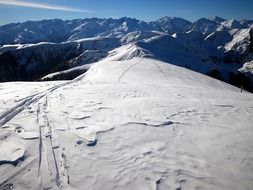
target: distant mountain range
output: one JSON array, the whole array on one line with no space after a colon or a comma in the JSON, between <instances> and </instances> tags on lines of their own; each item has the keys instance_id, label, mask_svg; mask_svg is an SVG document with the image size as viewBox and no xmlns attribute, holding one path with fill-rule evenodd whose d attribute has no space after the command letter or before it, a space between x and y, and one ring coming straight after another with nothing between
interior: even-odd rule
<instances>
[{"instance_id":1,"label":"distant mountain range","mask_svg":"<svg viewBox=\"0 0 253 190\"><path fill-rule=\"evenodd\" d=\"M59 19L36 21L29 21L22 23L17 23L0 26L0 81L33 80L51 80L50 76L57 76L56 79L61 79L60 75L64 72L64 79L70 79L81 73L74 69L83 65L93 63L103 59L120 60L130 59L134 57L150 57L187 68L219 79L244 88L253 91L253 20L228 20L218 17L208 18L202 18L192 23L182 18L174 17L164 17L155 21L146 22L131 18L124 17L119 19L110 19L93 18L70 20L64 21ZM70 73L68 78L65 73Z\"/></svg>"},{"instance_id":2,"label":"distant mountain range","mask_svg":"<svg viewBox=\"0 0 253 190\"><path fill-rule=\"evenodd\" d=\"M59 19L36 21L29 21L22 23L16 23L0 26L0 36L1 34L0 43L2 45L7 44L26 43L49 42L56 42L54 43L76 40L82 38L86 38L98 36L109 37L122 37L129 32L138 31L150 31L154 30L171 34L192 31L196 31L201 33L207 35L217 31L229 31L233 29L244 29L248 28L253 24L253 20L243 20L239 21L235 20L227 20L219 17L215 17L208 19L202 18L192 23L190 21L177 17L166 17L150 22L141 21L133 18L124 17L119 19L113 19L111 18L107 19L93 18L70 20L63 21Z\"/></svg>"}]
</instances>

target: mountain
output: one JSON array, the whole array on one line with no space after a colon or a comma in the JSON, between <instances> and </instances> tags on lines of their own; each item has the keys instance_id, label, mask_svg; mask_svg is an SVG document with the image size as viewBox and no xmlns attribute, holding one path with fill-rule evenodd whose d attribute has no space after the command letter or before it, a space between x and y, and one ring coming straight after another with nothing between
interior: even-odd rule
<instances>
[{"instance_id":1,"label":"mountain","mask_svg":"<svg viewBox=\"0 0 253 190\"><path fill-rule=\"evenodd\" d=\"M156 20L158 21L152 22L154 26L158 26L162 29L160 30L163 31L167 33L172 34L180 32L187 32L190 28L192 23L184 19L177 17L163 17L163 18Z\"/></svg>"},{"instance_id":2,"label":"mountain","mask_svg":"<svg viewBox=\"0 0 253 190\"><path fill-rule=\"evenodd\" d=\"M125 60L140 56L149 57L178 65L222 80L237 86L243 86L245 90L253 91L253 75L249 72L244 72L244 64L253 61L253 48L252 27L250 20L227 20L216 16L212 18L202 18L192 23L182 18L174 17L164 17L155 21L148 22L142 21L132 18L125 17L117 19L89 18L63 21L59 19L36 21L30 21L23 23L10 24L0 27L0 70L0 81L29 81L51 79L46 76L55 76L56 73L58 78L64 73L63 79L72 79L81 74L81 71L85 72L88 69L72 69L86 64L90 64L104 59Z\"/></svg>"},{"instance_id":3,"label":"mountain","mask_svg":"<svg viewBox=\"0 0 253 190\"><path fill-rule=\"evenodd\" d=\"M80 19L69 21L63 21L59 19L50 20L34 21L30 21L23 23L11 24L0 27L0 45L7 44L25 43L50 42L56 42L70 41L98 36L111 37L121 37L126 34L130 32L141 31L151 31L155 30L172 34L176 32L185 32L189 30L191 22L181 18L171 17L164 17L156 21L152 22L146 22L138 20L133 18L124 17L119 19L104 19L94 18Z\"/></svg>"},{"instance_id":4,"label":"mountain","mask_svg":"<svg viewBox=\"0 0 253 190\"><path fill-rule=\"evenodd\" d=\"M252 160L253 155L251 150L253 138L252 124L253 104L252 94L245 92L241 93L240 89L198 73L167 63L153 59L141 57L123 61L110 61L106 60L93 64L88 72L71 81L38 82L28 83L21 82L1 83L0 99L0 189L48 189L75 190L84 188L88 190L113 189L208 189L238 190L251 188L253 171Z\"/></svg>"},{"instance_id":5,"label":"mountain","mask_svg":"<svg viewBox=\"0 0 253 190\"><path fill-rule=\"evenodd\" d=\"M71 27L68 26L68 23L63 21L59 19L55 19L53 20L32 21L28 21L24 23L9 24L0 27L0 34L1 38L0 40L0 44L4 44L25 43L33 43L45 41L52 42L60 42L64 41L68 37Z\"/></svg>"},{"instance_id":6,"label":"mountain","mask_svg":"<svg viewBox=\"0 0 253 190\"><path fill-rule=\"evenodd\" d=\"M233 35L230 34L229 31L217 31L212 33L207 36L206 35L205 41L208 43L209 47L216 48L217 50L217 47L224 48L226 44L232 41L233 39Z\"/></svg>"},{"instance_id":7,"label":"mountain","mask_svg":"<svg viewBox=\"0 0 253 190\"><path fill-rule=\"evenodd\" d=\"M132 18L125 17L117 19L88 18L84 19L68 20L63 21L59 19L36 21L29 21L22 23L14 23L2 26L0 26L0 45L13 44L17 44L45 42L52 42L56 43L81 39L99 36L108 37L121 37L131 32L140 31L145 32L158 31L170 34L186 32L190 30L197 31L207 35L216 31L232 29L236 28L245 29L249 27L253 22L249 20L235 21L237 20L226 20L219 17L215 17L208 19L202 18L194 22L193 23L182 18L176 17L170 17L166 16L155 21L148 22L142 21Z\"/></svg>"},{"instance_id":8,"label":"mountain","mask_svg":"<svg viewBox=\"0 0 253 190\"><path fill-rule=\"evenodd\" d=\"M194 22L193 23L191 27L191 30L196 31L197 31L204 34L205 35L207 35L216 31L217 31L218 28L220 24L216 22L205 18L202 18Z\"/></svg>"},{"instance_id":9,"label":"mountain","mask_svg":"<svg viewBox=\"0 0 253 190\"><path fill-rule=\"evenodd\" d=\"M50 73L56 72L62 70L69 69L73 67L91 63L95 62L107 56L108 51L120 46L119 40L115 38L111 38L97 37L98 38L85 39L71 42L59 43L48 43L48 42L25 46L15 51L9 51L5 52L0 55L0 65L1 81L33 80L38 79Z\"/></svg>"},{"instance_id":10,"label":"mountain","mask_svg":"<svg viewBox=\"0 0 253 190\"><path fill-rule=\"evenodd\" d=\"M209 18L209 20L219 23L221 23L227 20L218 16L214 16L214 17Z\"/></svg>"},{"instance_id":11,"label":"mountain","mask_svg":"<svg viewBox=\"0 0 253 190\"><path fill-rule=\"evenodd\" d=\"M221 23L222 25L228 28L233 29L242 29L243 27L240 22L234 19L230 20L228 20Z\"/></svg>"},{"instance_id":12,"label":"mountain","mask_svg":"<svg viewBox=\"0 0 253 190\"><path fill-rule=\"evenodd\" d=\"M154 26L148 23L132 18L123 17L119 19L106 19L94 18L80 19L69 21L70 20L63 21L59 19L50 20L34 21L30 21L23 23L11 24L0 27L0 33L1 37L0 41L0 45L7 44L26 43L49 42L58 42L78 40L78 39L94 37L98 36L109 37L113 37L122 36L130 32L137 31L145 31L158 30L159 28L158 26Z\"/></svg>"},{"instance_id":13,"label":"mountain","mask_svg":"<svg viewBox=\"0 0 253 190\"><path fill-rule=\"evenodd\" d=\"M244 19L240 21L240 23L244 28L251 27L249 26L253 25L253 20L246 20Z\"/></svg>"}]
</instances>

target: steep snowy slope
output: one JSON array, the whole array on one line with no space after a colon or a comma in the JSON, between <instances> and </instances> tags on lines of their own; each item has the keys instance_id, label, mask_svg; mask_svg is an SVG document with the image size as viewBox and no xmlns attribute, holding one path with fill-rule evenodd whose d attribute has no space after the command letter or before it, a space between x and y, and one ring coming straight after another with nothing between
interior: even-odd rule
<instances>
[{"instance_id":1,"label":"steep snowy slope","mask_svg":"<svg viewBox=\"0 0 253 190\"><path fill-rule=\"evenodd\" d=\"M240 89L189 70L152 59L140 58L135 58L127 61L104 61L94 64L87 73L72 81L66 81L54 83L0 83L0 90L0 189L60 189L65 190L76 189L91 189L95 190L108 189L136 189L140 190L187 189L203 189L242 190L250 189L253 185L253 170L252 157L253 131L252 127L253 101L252 95L246 92L240 93Z\"/></svg>"},{"instance_id":2,"label":"steep snowy slope","mask_svg":"<svg viewBox=\"0 0 253 190\"><path fill-rule=\"evenodd\" d=\"M248 47L253 40L253 26L251 29L251 27L247 29L238 30L233 36L233 39L228 43L226 44L225 48L227 51L231 50L235 50L240 53L243 54L250 48Z\"/></svg>"}]
</instances>

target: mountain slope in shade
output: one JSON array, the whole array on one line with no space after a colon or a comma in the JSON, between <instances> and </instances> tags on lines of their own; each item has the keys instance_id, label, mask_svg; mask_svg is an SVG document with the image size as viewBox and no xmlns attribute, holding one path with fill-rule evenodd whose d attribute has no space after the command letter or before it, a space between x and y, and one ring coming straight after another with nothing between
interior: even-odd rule
<instances>
[{"instance_id":1,"label":"mountain slope in shade","mask_svg":"<svg viewBox=\"0 0 253 190\"><path fill-rule=\"evenodd\" d=\"M253 100L252 95L237 88L195 72L163 62L144 58L136 58L125 61L104 61L94 64L87 73L71 81L35 83L0 83L1 92L0 109L0 189L58 189L62 190L81 189L136 189L140 190L173 189L204 189L243 190L249 189L253 186L252 179L253 174L252 155L253 132L252 128Z\"/></svg>"},{"instance_id":2,"label":"mountain slope in shade","mask_svg":"<svg viewBox=\"0 0 253 190\"><path fill-rule=\"evenodd\" d=\"M210 34L211 33L216 31L219 26L219 24L214 21L204 18L202 18L194 22L193 23L191 27L191 30L200 32L206 35Z\"/></svg>"},{"instance_id":3,"label":"mountain slope in shade","mask_svg":"<svg viewBox=\"0 0 253 190\"><path fill-rule=\"evenodd\" d=\"M1 75L0 80L3 81L32 80L36 80L48 74L59 71L86 64L93 63L107 56L108 52L109 51L121 45L118 38L114 38L97 37L93 38L80 39L76 41L71 42L59 43L50 43L46 42L42 43L26 45L19 47L15 50L3 52L0 56L0 71Z\"/></svg>"}]
</instances>

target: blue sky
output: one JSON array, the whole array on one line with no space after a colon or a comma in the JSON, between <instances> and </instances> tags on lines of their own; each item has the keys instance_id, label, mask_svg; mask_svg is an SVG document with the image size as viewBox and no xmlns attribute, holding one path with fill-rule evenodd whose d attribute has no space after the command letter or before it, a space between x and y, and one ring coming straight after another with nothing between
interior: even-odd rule
<instances>
[{"instance_id":1,"label":"blue sky","mask_svg":"<svg viewBox=\"0 0 253 190\"><path fill-rule=\"evenodd\" d=\"M182 17L192 21L194 21L202 17L220 16L225 18L246 19L253 19L253 0L0 0L0 25L1 25L13 22L22 22L28 20L36 20L56 18L66 19L70 19L92 17L108 18L110 17L117 18L125 16L138 18L139 19L148 21L157 19L164 16L169 16Z\"/></svg>"}]
</instances>

